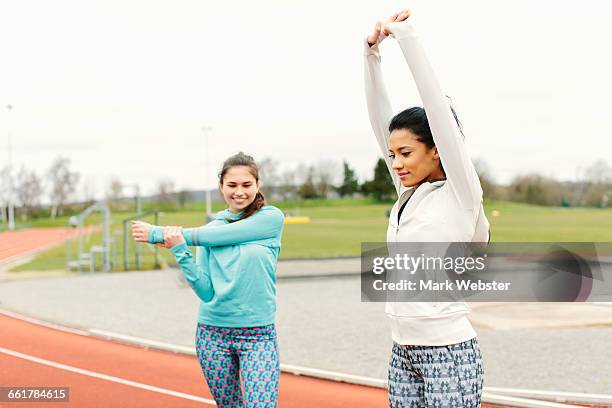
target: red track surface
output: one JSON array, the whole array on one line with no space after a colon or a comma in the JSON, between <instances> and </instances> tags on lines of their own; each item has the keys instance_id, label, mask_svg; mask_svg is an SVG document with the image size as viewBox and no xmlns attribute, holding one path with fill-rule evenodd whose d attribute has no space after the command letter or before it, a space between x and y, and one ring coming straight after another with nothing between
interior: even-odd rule
<instances>
[{"instance_id":1,"label":"red track surface","mask_svg":"<svg viewBox=\"0 0 612 408\"><path fill-rule=\"evenodd\" d=\"M212 400L198 363L195 357L141 348L45 327L0 314L0 349L0 381L0 387L70 387L70 402L36 402L0 403L0 407L38 408L43 407L115 407L146 408L200 407L213 405L179 396L168 395L167 392L177 392L196 397ZM284 408L372 408L388 406L386 390L297 376L283 373L281 379L279 407ZM0 233L0 261L24 255L65 241L68 232L66 228L40 228ZM28 360L28 356L46 360L47 364ZM71 367L81 372L75 372L58 367L57 364ZM112 377L106 379L96 378L100 375ZM24 356L15 356L10 353L20 353Z\"/></svg>"},{"instance_id":2,"label":"red track surface","mask_svg":"<svg viewBox=\"0 0 612 408\"><path fill-rule=\"evenodd\" d=\"M195 357L139 348L48 328L0 315L0 347L27 355L86 370L169 390L211 399L198 363ZM211 406L206 404L72 372L15 357L0 351L0 386L55 387L70 387L70 403L54 403L50 406L85 407L89 408L102 407L182 407ZM305 408L322 407L328 408L367 407L384 407L388 405L385 390L373 388L326 381L282 373L279 407ZM21 403L0 403L1 407L34 407L49 406L49 403Z\"/></svg>"},{"instance_id":3,"label":"red track surface","mask_svg":"<svg viewBox=\"0 0 612 408\"><path fill-rule=\"evenodd\" d=\"M195 357L139 348L86 336L48 328L0 314L0 347L10 351L91 372L115 377L115 381L95 377L35 362L0 351L0 387L70 387L70 399L68 403L57 402L53 403L39 402L0 403L0 407L35 407L50 406L65 407L168 407L212 406L204 403L116 382L125 379L145 386L150 386L208 399L212 399ZM295 408L308 407L334 408L359 407L387 407L386 390L340 383L282 373L279 406ZM0 233L0 261L24 255L65 241L68 232L66 228L38 228Z\"/></svg>"},{"instance_id":4,"label":"red track surface","mask_svg":"<svg viewBox=\"0 0 612 408\"><path fill-rule=\"evenodd\" d=\"M33 228L24 230L10 231L0 233L0 260L5 260L12 257L23 255L50 246L64 242L67 238L68 228Z\"/></svg>"}]
</instances>

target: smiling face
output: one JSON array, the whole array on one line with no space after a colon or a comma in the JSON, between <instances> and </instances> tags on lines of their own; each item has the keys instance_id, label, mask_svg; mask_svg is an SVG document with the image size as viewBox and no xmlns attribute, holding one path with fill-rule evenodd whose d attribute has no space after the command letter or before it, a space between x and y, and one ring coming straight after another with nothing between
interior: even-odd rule
<instances>
[{"instance_id":1,"label":"smiling face","mask_svg":"<svg viewBox=\"0 0 612 408\"><path fill-rule=\"evenodd\" d=\"M220 190L225 200L229 207L229 211L235 213L239 213L254 201L259 190L259 184L248 166L233 166L227 170L220 183Z\"/></svg>"},{"instance_id":2,"label":"smiling face","mask_svg":"<svg viewBox=\"0 0 612 408\"><path fill-rule=\"evenodd\" d=\"M440 164L440 158L436 147L429 148L426 144L420 141L415 133L408 129L403 128L393 130L390 135L389 140L389 156L393 161L392 167L394 171L400 179L403 186L408 187L416 187L425 182L432 180L446 178Z\"/></svg>"}]
</instances>

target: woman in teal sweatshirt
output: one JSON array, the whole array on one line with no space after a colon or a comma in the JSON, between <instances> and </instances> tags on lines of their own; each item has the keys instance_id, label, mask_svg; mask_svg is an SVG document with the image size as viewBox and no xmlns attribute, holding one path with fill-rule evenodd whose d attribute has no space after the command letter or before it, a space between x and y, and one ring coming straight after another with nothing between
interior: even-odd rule
<instances>
[{"instance_id":1,"label":"woman in teal sweatshirt","mask_svg":"<svg viewBox=\"0 0 612 408\"><path fill-rule=\"evenodd\" d=\"M219 188L229 208L217 214L215 220L199 228L161 227L135 221L131 227L135 241L162 245L170 249L188 282L200 299L199 320L196 335L196 352L211 392L219 407L277 407L280 370L276 331L274 326L276 305L276 267L284 219L283 213L275 207L265 205L265 200L259 189L258 168L252 157L241 152L227 159L221 169ZM198 246L195 260L188 246Z\"/></svg>"}]
</instances>

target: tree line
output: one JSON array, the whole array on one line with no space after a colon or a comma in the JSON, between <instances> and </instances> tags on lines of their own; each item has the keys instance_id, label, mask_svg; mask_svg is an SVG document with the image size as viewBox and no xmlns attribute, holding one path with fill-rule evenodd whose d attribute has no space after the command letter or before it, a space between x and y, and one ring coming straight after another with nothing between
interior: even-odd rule
<instances>
[{"instance_id":1,"label":"tree line","mask_svg":"<svg viewBox=\"0 0 612 408\"><path fill-rule=\"evenodd\" d=\"M321 160L314 164L301 163L293 168L282 168L276 160L265 158L259 162L263 193L272 201L345 198L350 197L368 197L380 202L393 201L395 193L385 162L382 158L376 161L371 178L360 182L353 167L345 160L341 163L331 160ZM0 170L0 221L7 220L7 204L11 190L18 217L23 221L31 217L55 217L59 215L70 215L81 210L95 201L96 192L90 182L83 181L80 174L71 168L70 159L58 156L43 176L24 167L14 173L7 166ZM606 161L601 160L578 171L575 181L561 181L537 174L525 174L514 177L508 185L497 184L488 165L482 160L476 160L475 164L483 189L485 199L504 200L548 206L612 207L612 169ZM178 190L171 179L162 179L157 182L154 193L145 199L157 202L157 206L164 209L183 208L191 201L200 199L195 191ZM105 190L105 197L116 210L129 210L134 192L128 188L137 186L124 184L118 177L111 179ZM78 183L82 183L81 200L77 199ZM41 204L46 195L48 205Z\"/></svg>"},{"instance_id":2,"label":"tree line","mask_svg":"<svg viewBox=\"0 0 612 408\"><path fill-rule=\"evenodd\" d=\"M591 165L577 170L575 179L570 181L560 181L553 178L533 173L515 176L508 185L501 185L496 183L488 166L482 161L476 161L477 171L479 175L485 198L499 200L504 200L546 206L579 207L595 207L604 208L612 206L612 167L604 160L599 160Z\"/></svg>"},{"instance_id":3,"label":"tree line","mask_svg":"<svg viewBox=\"0 0 612 408\"><path fill-rule=\"evenodd\" d=\"M79 173L70 169L70 160L59 156L43 176L23 166L15 174L9 166L0 169L0 203L1 207L0 216L0 222L8 219L8 204L11 199L17 210L17 214L23 221L32 215L40 216L44 212L54 218L62 213L63 209L75 199L75 193L80 177ZM43 209L41 202L46 192L48 196L50 205Z\"/></svg>"}]
</instances>

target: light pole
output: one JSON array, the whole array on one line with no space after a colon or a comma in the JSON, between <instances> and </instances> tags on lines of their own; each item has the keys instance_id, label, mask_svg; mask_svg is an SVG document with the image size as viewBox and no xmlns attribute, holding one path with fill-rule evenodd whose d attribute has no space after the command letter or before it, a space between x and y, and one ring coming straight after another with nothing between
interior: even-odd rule
<instances>
[{"instance_id":1,"label":"light pole","mask_svg":"<svg viewBox=\"0 0 612 408\"><path fill-rule=\"evenodd\" d=\"M208 126L204 126L201 128L204 134L205 161L204 168L206 173L204 178L206 186L210 186L210 173L209 169L210 157L210 153L208 137L209 133L212 133L212 127ZM208 220L212 220L212 213L211 192L209 187L206 187L206 213Z\"/></svg>"},{"instance_id":2,"label":"light pole","mask_svg":"<svg viewBox=\"0 0 612 408\"><path fill-rule=\"evenodd\" d=\"M135 196L134 198L135 202L135 212L138 217L142 212L142 203L139 184L130 184L128 185L123 185L123 188L132 188L134 192ZM134 249L134 253L136 268L140 270L140 246L135 244ZM126 254L128 253L128 238L124 234L124 243L123 241L124 249L124 254ZM126 255L124 255L124 262L125 268L127 271L127 259ZM157 262L158 247L155 247L155 257ZM124 232L128 230L124 230Z\"/></svg>"},{"instance_id":3,"label":"light pole","mask_svg":"<svg viewBox=\"0 0 612 408\"><path fill-rule=\"evenodd\" d=\"M124 188L132 188L134 191L135 197L134 195L135 205L135 210L136 214L140 214L142 211L141 199L140 192L140 188L138 184L126 184L128 185L123 185Z\"/></svg>"},{"instance_id":4,"label":"light pole","mask_svg":"<svg viewBox=\"0 0 612 408\"><path fill-rule=\"evenodd\" d=\"M10 231L15 229L14 211L13 192L14 194L13 187L12 160L12 148L10 127L9 126L8 137L8 172L9 180L8 203L8 227ZM6 107L10 117L10 113L12 109L12 105L8 104Z\"/></svg>"}]
</instances>

